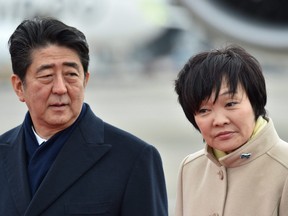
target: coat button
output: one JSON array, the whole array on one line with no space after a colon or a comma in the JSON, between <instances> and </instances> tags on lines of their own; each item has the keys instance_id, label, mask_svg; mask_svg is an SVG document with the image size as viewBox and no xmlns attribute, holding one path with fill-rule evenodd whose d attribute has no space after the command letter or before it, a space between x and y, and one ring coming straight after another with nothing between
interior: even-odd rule
<instances>
[{"instance_id":1,"label":"coat button","mask_svg":"<svg viewBox=\"0 0 288 216\"><path fill-rule=\"evenodd\" d=\"M224 175L222 170L221 170L217 173L218 175L220 180L223 180L224 179Z\"/></svg>"}]
</instances>

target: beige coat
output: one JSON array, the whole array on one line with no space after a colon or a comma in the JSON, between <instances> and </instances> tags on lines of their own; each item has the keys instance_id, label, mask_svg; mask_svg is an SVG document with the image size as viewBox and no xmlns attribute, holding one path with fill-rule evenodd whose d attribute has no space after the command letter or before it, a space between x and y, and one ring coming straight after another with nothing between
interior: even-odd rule
<instances>
[{"instance_id":1,"label":"beige coat","mask_svg":"<svg viewBox=\"0 0 288 216\"><path fill-rule=\"evenodd\" d=\"M288 144L280 139L275 130L272 120L270 119L267 125L254 137L245 145L217 161L214 157L210 148L208 147L194 154L189 155L183 161L179 173L176 207L176 212L175 216L288 216Z\"/></svg>"}]
</instances>

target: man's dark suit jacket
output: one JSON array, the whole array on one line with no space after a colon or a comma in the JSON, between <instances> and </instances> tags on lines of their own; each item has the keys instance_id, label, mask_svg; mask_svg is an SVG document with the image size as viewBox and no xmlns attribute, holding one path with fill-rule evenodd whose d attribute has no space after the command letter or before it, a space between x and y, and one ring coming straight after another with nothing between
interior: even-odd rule
<instances>
[{"instance_id":1,"label":"man's dark suit jacket","mask_svg":"<svg viewBox=\"0 0 288 216\"><path fill-rule=\"evenodd\" d=\"M106 123L94 115L88 105L87 112L61 150L41 184L32 198L30 194L27 171L25 146L23 142L23 126L21 125L0 136L0 216L62 216L66 215L137 216L167 216L167 196L162 164L158 151L152 146L130 134Z\"/></svg>"}]
</instances>

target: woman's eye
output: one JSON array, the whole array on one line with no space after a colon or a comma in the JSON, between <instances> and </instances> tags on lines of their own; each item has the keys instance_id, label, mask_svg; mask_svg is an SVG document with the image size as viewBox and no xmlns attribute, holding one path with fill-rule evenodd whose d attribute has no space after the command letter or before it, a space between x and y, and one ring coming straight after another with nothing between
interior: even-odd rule
<instances>
[{"instance_id":1,"label":"woman's eye","mask_svg":"<svg viewBox=\"0 0 288 216\"><path fill-rule=\"evenodd\" d=\"M204 114L208 112L208 109L201 108L203 109L199 109L198 114Z\"/></svg>"},{"instance_id":2,"label":"woman's eye","mask_svg":"<svg viewBox=\"0 0 288 216\"><path fill-rule=\"evenodd\" d=\"M237 102L233 101L228 103L227 102L226 107L232 107L236 105L237 104L239 103Z\"/></svg>"}]
</instances>

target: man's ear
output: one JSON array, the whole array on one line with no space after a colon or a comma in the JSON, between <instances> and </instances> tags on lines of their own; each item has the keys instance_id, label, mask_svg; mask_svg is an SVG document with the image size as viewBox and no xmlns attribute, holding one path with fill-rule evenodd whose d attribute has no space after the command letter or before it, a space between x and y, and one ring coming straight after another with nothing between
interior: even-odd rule
<instances>
[{"instance_id":1,"label":"man's ear","mask_svg":"<svg viewBox=\"0 0 288 216\"><path fill-rule=\"evenodd\" d=\"M84 87L86 87L90 77L90 74L88 70L85 75L84 82Z\"/></svg>"},{"instance_id":2,"label":"man's ear","mask_svg":"<svg viewBox=\"0 0 288 216\"><path fill-rule=\"evenodd\" d=\"M25 102L24 92L24 88L23 83L20 78L16 74L12 74L11 79L12 86L16 94L21 102Z\"/></svg>"}]
</instances>

